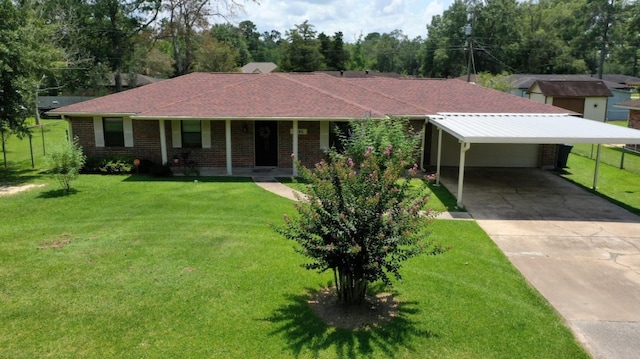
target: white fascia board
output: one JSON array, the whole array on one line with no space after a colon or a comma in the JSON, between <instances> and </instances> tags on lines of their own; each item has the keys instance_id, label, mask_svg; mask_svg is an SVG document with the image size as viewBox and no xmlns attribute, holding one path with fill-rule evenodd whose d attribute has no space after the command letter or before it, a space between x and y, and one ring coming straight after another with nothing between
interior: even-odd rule
<instances>
[{"instance_id":1,"label":"white fascia board","mask_svg":"<svg viewBox=\"0 0 640 359\"><path fill-rule=\"evenodd\" d=\"M130 117L133 119L137 113L104 113L82 112L48 112L48 114L58 116L58 115L70 117Z\"/></svg>"},{"instance_id":2,"label":"white fascia board","mask_svg":"<svg viewBox=\"0 0 640 359\"><path fill-rule=\"evenodd\" d=\"M576 117L563 115L500 114L442 114L438 116L431 116L429 122L442 129L462 142L471 143L548 144L576 143L599 144L640 144L640 130L636 130Z\"/></svg>"}]
</instances>

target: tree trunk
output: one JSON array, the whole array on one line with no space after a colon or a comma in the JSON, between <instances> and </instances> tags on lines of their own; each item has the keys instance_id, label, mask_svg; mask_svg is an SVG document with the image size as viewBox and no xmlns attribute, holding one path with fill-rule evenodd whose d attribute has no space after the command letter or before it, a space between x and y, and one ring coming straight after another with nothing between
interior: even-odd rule
<instances>
[{"instance_id":1,"label":"tree trunk","mask_svg":"<svg viewBox=\"0 0 640 359\"><path fill-rule=\"evenodd\" d=\"M356 304L359 305L363 303L365 296L368 283L366 279L356 273L348 267L341 267L339 268L334 268L334 276L336 279L336 289L338 297L338 301L343 304L350 305Z\"/></svg>"}]
</instances>

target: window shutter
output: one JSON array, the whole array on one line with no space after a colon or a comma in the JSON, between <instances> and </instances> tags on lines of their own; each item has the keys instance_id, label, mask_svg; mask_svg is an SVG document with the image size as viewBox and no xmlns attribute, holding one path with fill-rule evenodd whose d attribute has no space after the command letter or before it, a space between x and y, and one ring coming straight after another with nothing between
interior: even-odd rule
<instances>
[{"instance_id":1,"label":"window shutter","mask_svg":"<svg viewBox=\"0 0 640 359\"><path fill-rule=\"evenodd\" d=\"M202 144L202 148L211 148L211 121L201 121L201 128Z\"/></svg>"},{"instance_id":2,"label":"window shutter","mask_svg":"<svg viewBox=\"0 0 640 359\"><path fill-rule=\"evenodd\" d=\"M93 120L94 133L95 139L95 143L96 147L105 147L105 143L103 125L102 118L100 117L94 117Z\"/></svg>"},{"instance_id":3,"label":"window shutter","mask_svg":"<svg viewBox=\"0 0 640 359\"><path fill-rule=\"evenodd\" d=\"M179 120L173 120L171 121L172 125L172 147L175 148L181 148L182 146L181 133L181 121Z\"/></svg>"},{"instance_id":4,"label":"window shutter","mask_svg":"<svg viewBox=\"0 0 640 359\"><path fill-rule=\"evenodd\" d=\"M326 151L329 147L329 127L330 123L325 121L321 122L320 123L320 148Z\"/></svg>"},{"instance_id":5,"label":"window shutter","mask_svg":"<svg viewBox=\"0 0 640 359\"><path fill-rule=\"evenodd\" d=\"M124 143L124 147L132 147L134 146L133 139L133 130L132 119L130 118L124 118L123 121Z\"/></svg>"}]
</instances>

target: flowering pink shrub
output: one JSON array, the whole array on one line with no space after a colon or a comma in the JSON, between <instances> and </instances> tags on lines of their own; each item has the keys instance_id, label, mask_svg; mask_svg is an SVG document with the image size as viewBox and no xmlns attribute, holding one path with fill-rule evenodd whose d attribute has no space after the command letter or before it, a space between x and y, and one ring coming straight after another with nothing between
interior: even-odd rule
<instances>
[{"instance_id":1,"label":"flowering pink shrub","mask_svg":"<svg viewBox=\"0 0 640 359\"><path fill-rule=\"evenodd\" d=\"M419 172L416 164L407 171L409 165L400 151L390 145L381 153L377 153L373 147L368 147L362 156L363 160L360 164L352 158L330 150L328 160L317 163L313 169L307 169L298 162L301 177L309 183L308 199L296 203L297 216L285 216L285 225L275 229L285 237L298 243L298 251L310 260L304 267L320 271L333 270L335 283L340 302L348 304L361 303L365 297L368 284L379 280L389 286L392 277L400 279L401 264L408 259L421 253L437 254L444 250L427 241L427 226L431 219L421 211L428 198L423 190L409 190L409 181Z\"/></svg>"}]
</instances>

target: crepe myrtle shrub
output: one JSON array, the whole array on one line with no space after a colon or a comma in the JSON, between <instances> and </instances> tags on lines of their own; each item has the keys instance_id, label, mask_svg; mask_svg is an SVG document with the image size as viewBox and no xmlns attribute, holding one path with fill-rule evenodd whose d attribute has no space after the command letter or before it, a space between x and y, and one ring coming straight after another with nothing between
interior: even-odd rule
<instances>
[{"instance_id":1,"label":"crepe myrtle shrub","mask_svg":"<svg viewBox=\"0 0 640 359\"><path fill-rule=\"evenodd\" d=\"M377 154L372 146L363 153L363 161L358 164L352 159L332 150L328 152L327 159L317 163L313 169L306 168L296 160L300 175L308 185L308 195L296 203L297 214L291 217L284 215L285 224L274 229L286 238L297 242L296 250L311 260L302 267L321 272L333 270L338 302L345 304L361 304L365 298L368 284L378 281L390 286L392 278L401 279L400 270L402 263L408 259L422 253L435 254L442 253L443 249L427 240L427 226L434 216L421 210L428 199L425 191L427 184L420 191L410 190L410 181L417 173L417 164L406 171L407 164L401 153L396 153L391 145L382 153Z\"/></svg>"},{"instance_id":2,"label":"crepe myrtle shrub","mask_svg":"<svg viewBox=\"0 0 640 359\"><path fill-rule=\"evenodd\" d=\"M78 175L86 160L86 156L84 155L81 147L78 143L78 139L76 136L71 142L67 142L54 149L47 157L48 168L48 172L54 176L58 181L62 188L67 193L71 191L71 182L78 177Z\"/></svg>"},{"instance_id":3,"label":"crepe myrtle shrub","mask_svg":"<svg viewBox=\"0 0 640 359\"><path fill-rule=\"evenodd\" d=\"M392 144L394 151L392 160L399 161L404 161L410 166L414 163L414 159L418 157L418 151L421 140L422 131L414 131L411 126L409 120L405 118L389 117L390 118L378 119L352 120L349 124L349 130L346 134L339 129L341 128L336 128L337 135L344 146L344 153L358 163L364 162L364 155L369 147L373 148L373 153L377 154L383 153ZM378 156L377 158L385 161L388 159Z\"/></svg>"}]
</instances>

